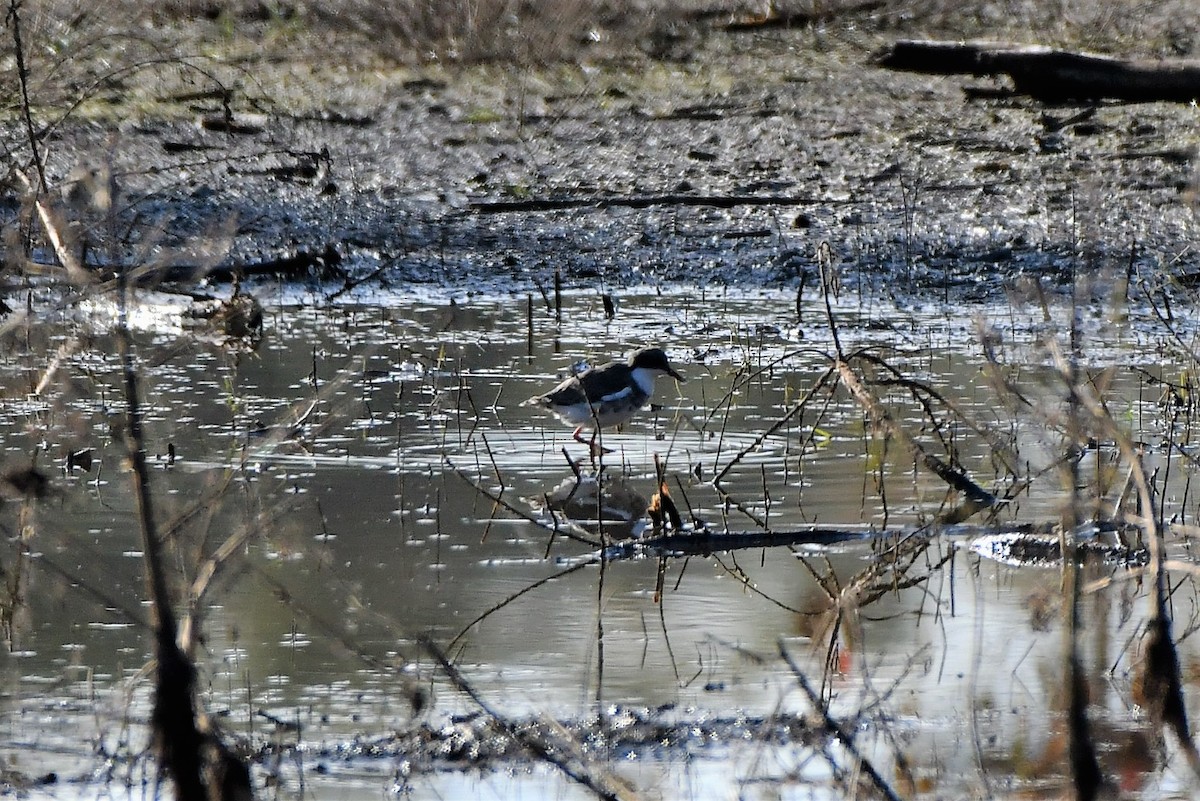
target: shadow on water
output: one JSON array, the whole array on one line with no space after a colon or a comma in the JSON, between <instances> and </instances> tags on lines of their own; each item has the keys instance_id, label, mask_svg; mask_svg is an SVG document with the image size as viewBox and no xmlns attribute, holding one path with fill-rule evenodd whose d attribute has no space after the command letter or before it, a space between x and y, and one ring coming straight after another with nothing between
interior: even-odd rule
<instances>
[{"instance_id":1,"label":"shadow on water","mask_svg":"<svg viewBox=\"0 0 1200 801\"><path fill-rule=\"evenodd\" d=\"M1089 524L1085 532L1082 661L1106 774L1157 798L1186 782L1186 768L1139 711L1136 661L1144 634L1145 541L1116 509L1136 514L1119 448L1103 435L1072 436L1050 344L1060 335L1036 315L1008 306L979 310L984 322L857 298L836 304L841 342L833 341L820 303L763 293L675 292L622 294L613 316L598 295L567 294L561 325L541 302L501 295L448 304L404 298L327 309L268 303L265 337L255 350L226 347L149 318L139 334L153 484L169 516L178 590L198 595L203 703L271 785L358 797L389 790L419 797L588 796L518 744L536 740L656 797L696 797L758 792L840 798L858 763L906 797L1055 789L1063 784L1067 698L1063 689L1062 464L1074 464ZM117 370L102 324L92 318L43 321L10 329L2 352L6 551L0 747L12 787L56 780L89 795L101 784L145 781L149 642L135 514L112 431ZM1154 351L1168 336L1134 313L1118 322L1089 317L1088 381L1140 447L1172 531L1168 559L1190 564L1193 446L1188 399L1172 381L1184 371ZM580 361L599 363L643 343L661 344L688 382L659 381L655 404L601 439L608 453L592 459L561 422L520 402L562 380ZM1182 661L1194 662L1195 589L1183 572L1172 596ZM832 370L839 347L875 404L873 408ZM18 468L49 479L38 501L17 482ZM992 506L957 522L975 486ZM505 735L483 706L523 732Z\"/></svg>"}]
</instances>

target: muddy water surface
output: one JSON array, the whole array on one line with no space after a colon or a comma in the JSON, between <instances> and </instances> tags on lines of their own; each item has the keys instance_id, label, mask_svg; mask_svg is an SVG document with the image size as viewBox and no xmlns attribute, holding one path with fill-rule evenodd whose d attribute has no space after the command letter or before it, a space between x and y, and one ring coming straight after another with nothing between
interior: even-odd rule
<instances>
[{"instance_id":1,"label":"muddy water surface","mask_svg":"<svg viewBox=\"0 0 1200 801\"><path fill-rule=\"evenodd\" d=\"M835 350L823 303L776 293L645 292L619 294L612 319L596 293L567 294L560 323L539 295L420 300L405 296L318 308L264 292L267 326L257 350L218 346L149 313L137 335L156 495L177 547L172 565L181 588L201 578L202 555L243 534L204 595L199 652L205 707L260 756L281 744L278 759L260 758L255 777L326 797L588 797L556 771L534 763L415 758L386 747L397 732L455 726L479 707L449 687L414 642L425 634L442 645L488 705L511 718L586 721L598 710L683 725L675 741L597 752L594 758L653 798L841 796L830 762L800 735L705 734L708 722L791 718L810 709L781 646L858 735L858 747L911 797L1058 787L1062 769L1062 619L1057 565L1007 565L969 548L984 529L936 537L898 571L883 570L836 619L830 600L959 498L870 425L849 393L816 388ZM28 777L58 775L38 793L91 796L151 779L145 760L149 649L137 523L115 430L122 403L107 325L69 315L10 330L0 360L5 390L0 425L6 470L35 462L53 483L39 503L4 503L9 651L0 660L0 743L9 769ZM1010 498L994 523L1055 523L1064 497L1061 474L1047 469L1062 450L1062 386L1054 379L1052 342L1071 314L1002 306L963 317L855 297L833 304L843 352L866 348L896 370L869 372L894 419L934 453L948 452L981 487ZM543 507L547 493L597 469L645 498L656 490L656 457L683 515L725 532L796 531L815 525L896 537L745 550L658 561L648 558L579 566L596 549L568 537ZM1116 559L1089 567L1088 579L1116 579L1086 599L1086 658L1107 770L1154 799L1182 787L1173 746L1156 744L1132 698L1131 674L1147 603ZM1170 517L1186 525L1195 515L1187 462L1155 447L1168 433L1188 454L1192 437L1182 416L1171 426L1158 379L1180 377L1153 315L1083 314L1084 357L1115 418L1145 443ZM662 344L687 383L659 380L656 405L602 440L609 450L594 466L568 426L520 402L562 379L576 363L603 361L645 343ZM1079 459L1083 482L1119 461L1102 441ZM1185 581L1176 598L1177 633L1195 621L1195 591ZM927 410L912 400L913 381L934 388L944 398ZM65 454L88 450L92 469L66 468ZM1186 531L1173 539L1173 555L1188 559ZM1186 665L1199 656L1186 636L1180 643ZM1022 392L1000 390L998 375Z\"/></svg>"}]
</instances>

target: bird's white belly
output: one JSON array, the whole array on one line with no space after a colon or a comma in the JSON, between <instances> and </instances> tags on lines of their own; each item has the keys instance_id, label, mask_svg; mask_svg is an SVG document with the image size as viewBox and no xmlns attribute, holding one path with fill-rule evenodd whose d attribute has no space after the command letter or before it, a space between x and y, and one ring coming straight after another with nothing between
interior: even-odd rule
<instances>
[{"instance_id":1,"label":"bird's white belly","mask_svg":"<svg viewBox=\"0 0 1200 801\"><path fill-rule=\"evenodd\" d=\"M556 414L570 424L578 426L597 425L602 428L609 428L620 424L628 420L632 413L644 405L644 400L639 404L633 399L627 397L614 401L605 401L592 405L581 403L553 408Z\"/></svg>"}]
</instances>

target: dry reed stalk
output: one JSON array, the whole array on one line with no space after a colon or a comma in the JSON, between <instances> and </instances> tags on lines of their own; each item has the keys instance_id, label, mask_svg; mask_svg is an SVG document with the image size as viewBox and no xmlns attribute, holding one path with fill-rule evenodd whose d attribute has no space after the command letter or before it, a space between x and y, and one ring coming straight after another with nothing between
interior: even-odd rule
<instances>
[{"instance_id":1,"label":"dry reed stalk","mask_svg":"<svg viewBox=\"0 0 1200 801\"><path fill-rule=\"evenodd\" d=\"M1183 684L1178 656L1171 633L1170 595L1163 529L1159 523L1154 495L1138 449L1112 417L1108 409L1087 384L1071 381L1075 373L1059 347L1052 343L1050 350L1059 371L1069 383L1072 401L1089 416L1088 423L1115 442L1122 457L1130 465L1132 481L1140 503L1140 515L1128 518L1142 529L1150 554L1149 570L1152 590L1148 597L1150 607L1143 661L1135 689L1156 723L1170 728L1175 735L1194 774L1200 778L1200 753L1190 732L1183 695ZM1064 557L1069 558L1070 551L1064 550Z\"/></svg>"}]
</instances>

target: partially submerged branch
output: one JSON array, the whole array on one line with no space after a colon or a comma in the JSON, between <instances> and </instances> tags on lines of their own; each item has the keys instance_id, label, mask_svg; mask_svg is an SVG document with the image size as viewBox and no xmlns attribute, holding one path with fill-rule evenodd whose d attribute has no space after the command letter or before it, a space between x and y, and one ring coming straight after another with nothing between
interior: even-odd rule
<instances>
[{"instance_id":1,"label":"partially submerged branch","mask_svg":"<svg viewBox=\"0 0 1200 801\"><path fill-rule=\"evenodd\" d=\"M954 490L963 494L969 501L980 509L990 508L998 502L994 495L981 487L963 472L947 463L935 454L929 452L893 418L889 411L882 405L847 361L839 359L836 365L839 379L850 391L856 400L869 414L873 423L898 442L912 455L915 463L929 471L941 479Z\"/></svg>"},{"instance_id":2,"label":"partially submerged branch","mask_svg":"<svg viewBox=\"0 0 1200 801\"><path fill-rule=\"evenodd\" d=\"M819 716L825 731L834 737L855 760L879 792L890 801L900 801L900 797L870 760L857 748L852 731L845 728L833 718L827 706L808 681L804 673L786 648L781 644L779 650L782 657L788 665L795 679Z\"/></svg>"}]
</instances>

